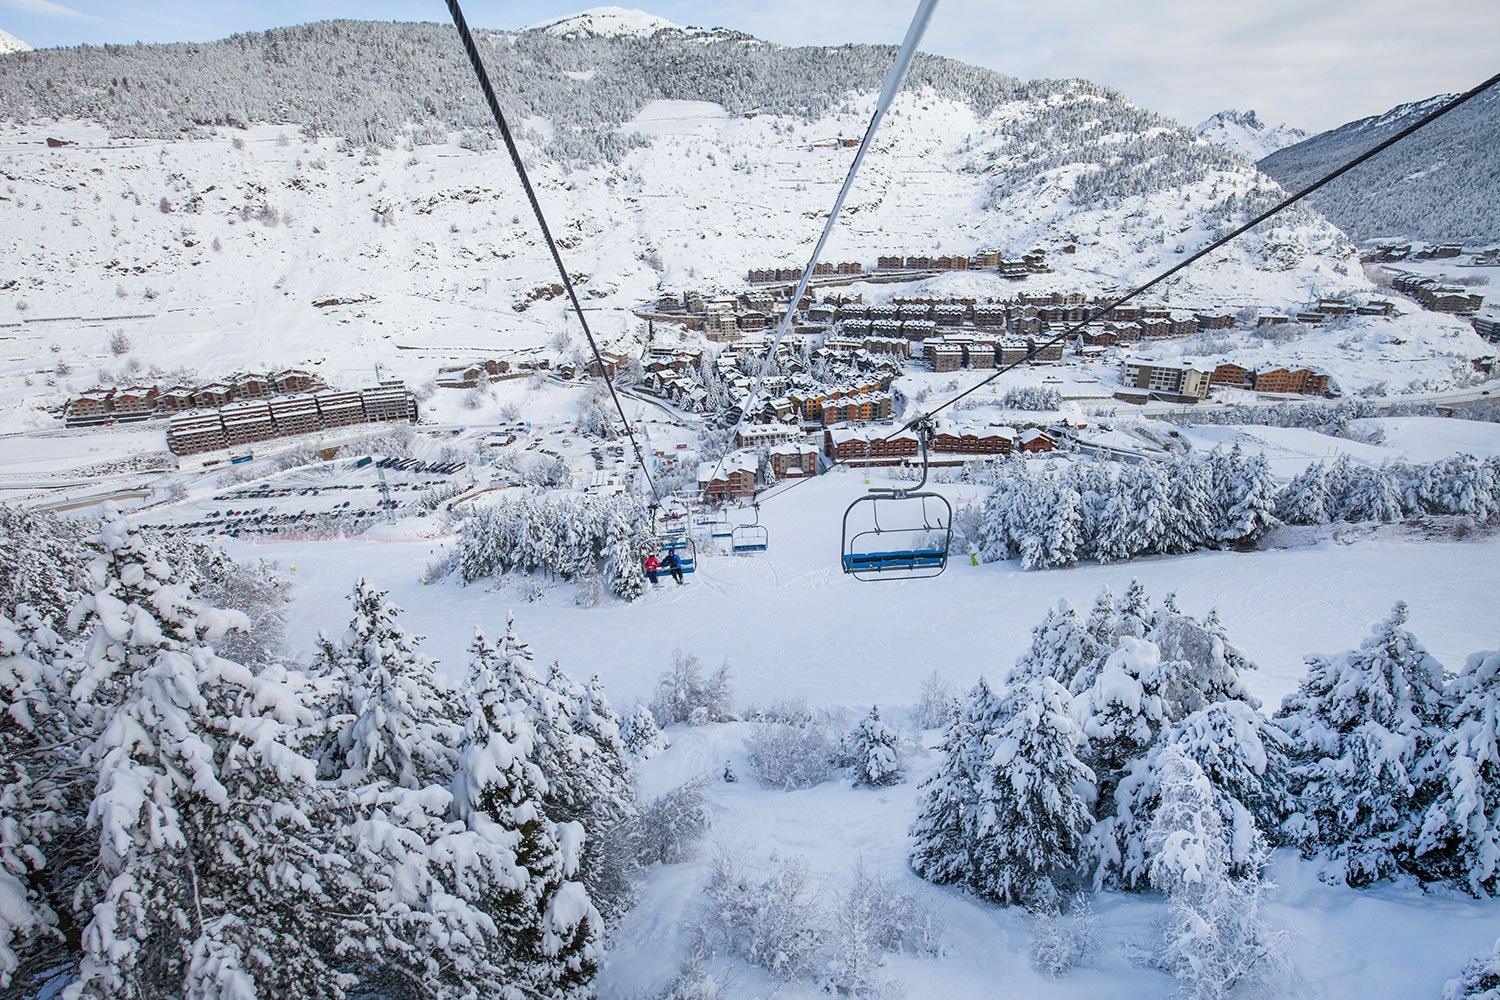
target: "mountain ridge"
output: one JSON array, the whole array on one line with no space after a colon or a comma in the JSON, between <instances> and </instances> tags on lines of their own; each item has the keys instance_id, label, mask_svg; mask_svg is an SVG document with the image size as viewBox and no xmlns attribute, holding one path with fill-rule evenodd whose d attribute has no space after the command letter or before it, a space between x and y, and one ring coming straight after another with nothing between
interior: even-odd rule
<instances>
[{"instance_id":1,"label":"mountain ridge","mask_svg":"<svg viewBox=\"0 0 1500 1000\"><path fill-rule=\"evenodd\" d=\"M1309 133L1283 123L1268 128L1253 110L1243 112L1228 108L1209 117L1195 127L1196 134L1207 141L1235 151L1253 163L1275 151L1308 138Z\"/></svg>"},{"instance_id":2,"label":"mountain ridge","mask_svg":"<svg viewBox=\"0 0 1500 1000\"><path fill-rule=\"evenodd\" d=\"M1419 135L1395 145L1308 198L1311 204L1356 240L1392 239L1485 244L1500 240L1500 157L1492 139L1500 130L1500 94L1493 88L1428 126ZM1287 189L1297 189L1368 149L1456 95L1438 95L1348 123L1267 155L1256 166Z\"/></svg>"}]
</instances>

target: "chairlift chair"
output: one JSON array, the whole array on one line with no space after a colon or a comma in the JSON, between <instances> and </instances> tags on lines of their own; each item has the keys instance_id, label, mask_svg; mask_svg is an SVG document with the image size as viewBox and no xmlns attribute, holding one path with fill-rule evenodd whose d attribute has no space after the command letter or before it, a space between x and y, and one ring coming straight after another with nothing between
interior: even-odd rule
<instances>
[{"instance_id":1,"label":"chairlift chair","mask_svg":"<svg viewBox=\"0 0 1500 1000\"><path fill-rule=\"evenodd\" d=\"M658 557L665 571L665 559L668 554L677 554L681 571L685 576L694 573L696 565L697 550L696 545L689 537L663 539L661 546L661 553Z\"/></svg>"},{"instance_id":2,"label":"chairlift chair","mask_svg":"<svg viewBox=\"0 0 1500 1000\"><path fill-rule=\"evenodd\" d=\"M766 551L768 546L768 532L765 526L759 523L759 503L752 504L755 519L749 523L734 525L731 532L731 548L734 553Z\"/></svg>"},{"instance_id":3,"label":"chairlift chair","mask_svg":"<svg viewBox=\"0 0 1500 1000\"><path fill-rule=\"evenodd\" d=\"M859 580L872 581L931 578L940 575L946 567L952 536L953 511L950 503L939 494L924 490L928 473L927 441L933 434L931 424L924 421L917 429L922 461L922 478L914 488L876 487L850 504L843 517L841 557L843 571ZM881 520L882 510L887 515L884 525Z\"/></svg>"}]
</instances>

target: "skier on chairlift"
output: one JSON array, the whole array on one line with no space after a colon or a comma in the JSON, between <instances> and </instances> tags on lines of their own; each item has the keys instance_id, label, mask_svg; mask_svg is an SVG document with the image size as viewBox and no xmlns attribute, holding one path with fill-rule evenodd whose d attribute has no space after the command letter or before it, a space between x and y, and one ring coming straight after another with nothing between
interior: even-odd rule
<instances>
[{"instance_id":1,"label":"skier on chairlift","mask_svg":"<svg viewBox=\"0 0 1500 1000\"><path fill-rule=\"evenodd\" d=\"M650 554L645 558L644 569L653 587L658 585L658 573L660 569L660 564L656 554Z\"/></svg>"},{"instance_id":2,"label":"skier on chairlift","mask_svg":"<svg viewBox=\"0 0 1500 1000\"><path fill-rule=\"evenodd\" d=\"M682 567L676 552L668 552L664 561L664 565L678 585L684 584L684 576Z\"/></svg>"}]
</instances>

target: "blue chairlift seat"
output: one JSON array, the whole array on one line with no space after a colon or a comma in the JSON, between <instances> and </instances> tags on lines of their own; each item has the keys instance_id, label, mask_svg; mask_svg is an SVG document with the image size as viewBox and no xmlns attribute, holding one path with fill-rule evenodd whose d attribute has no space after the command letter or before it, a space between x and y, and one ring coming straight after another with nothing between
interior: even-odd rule
<instances>
[{"instance_id":1,"label":"blue chairlift seat","mask_svg":"<svg viewBox=\"0 0 1500 1000\"><path fill-rule=\"evenodd\" d=\"M757 524L735 526L731 534L732 540L732 551L737 553L766 551L768 546L768 532L764 526Z\"/></svg>"}]
</instances>

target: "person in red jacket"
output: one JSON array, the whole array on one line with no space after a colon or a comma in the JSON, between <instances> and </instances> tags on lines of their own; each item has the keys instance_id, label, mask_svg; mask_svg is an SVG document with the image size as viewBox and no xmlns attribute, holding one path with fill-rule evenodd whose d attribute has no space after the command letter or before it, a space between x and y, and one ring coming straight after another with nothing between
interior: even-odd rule
<instances>
[{"instance_id":1,"label":"person in red jacket","mask_svg":"<svg viewBox=\"0 0 1500 1000\"><path fill-rule=\"evenodd\" d=\"M659 560L655 554L651 554L647 556L644 565L645 571L652 585L656 586L658 582L657 576L660 568Z\"/></svg>"}]
</instances>

